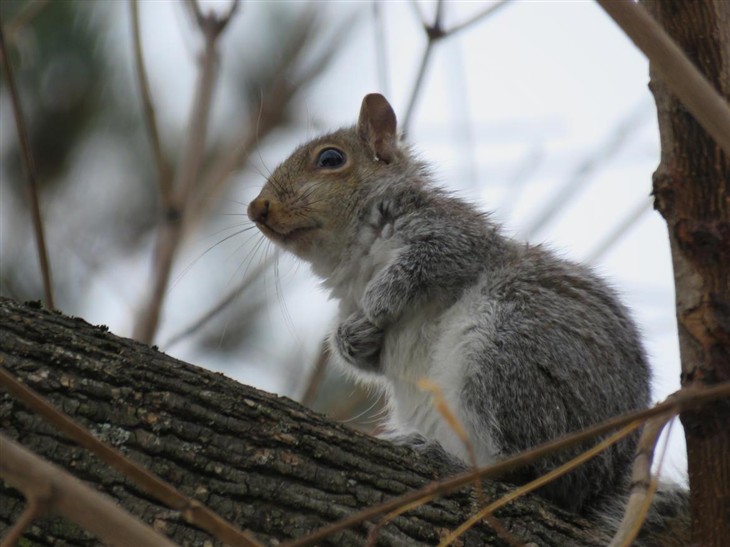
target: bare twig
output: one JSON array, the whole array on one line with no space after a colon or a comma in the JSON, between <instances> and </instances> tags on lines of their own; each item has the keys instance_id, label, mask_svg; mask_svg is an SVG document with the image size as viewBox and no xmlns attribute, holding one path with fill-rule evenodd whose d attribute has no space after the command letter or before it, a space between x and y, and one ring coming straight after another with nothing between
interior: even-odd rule
<instances>
[{"instance_id":1,"label":"bare twig","mask_svg":"<svg viewBox=\"0 0 730 547\"><path fill-rule=\"evenodd\" d=\"M486 8L481 12L476 14L471 18L456 25L445 31L446 34L450 36L468 28L493 14L501 8L505 6L509 0L500 0Z\"/></svg>"},{"instance_id":2,"label":"bare twig","mask_svg":"<svg viewBox=\"0 0 730 547\"><path fill-rule=\"evenodd\" d=\"M594 262L598 260L616 244L646 213L652 210L653 200L645 197L618 223L614 226L610 233L601 241L595 247L586 258L586 262Z\"/></svg>"},{"instance_id":3,"label":"bare twig","mask_svg":"<svg viewBox=\"0 0 730 547\"><path fill-rule=\"evenodd\" d=\"M127 545L155 547L175 547L174 543L164 536L141 522L125 510L118 506L111 498L96 491L71 475L61 468L46 461L9 438L0 432L0 441L3 456L0 462L0 475L11 485L24 493L31 504L18 523L37 517L37 506L31 511L34 499L41 499L46 509L60 514L91 532L106 543L112 545L118 544L121 537ZM12 545L7 537L2 545Z\"/></svg>"},{"instance_id":4,"label":"bare twig","mask_svg":"<svg viewBox=\"0 0 730 547\"><path fill-rule=\"evenodd\" d=\"M15 547L26 531L34 521L42 515L45 510L46 505L45 500L40 500L37 495L26 494L27 506L26 508L14 524L1 539L0 547ZM3 475L2 466L0 462L0 475Z\"/></svg>"},{"instance_id":5,"label":"bare twig","mask_svg":"<svg viewBox=\"0 0 730 547\"><path fill-rule=\"evenodd\" d=\"M730 397L730 381L708 387L696 387L684 388L675 393L672 399L659 404L652 408L634 412L610 419L586 429L540 445L527 451L520 453L494 465L483 467L478 470L479 476L483 479L496 477L515 469L525 466L542 457L558 450L582 444L586 441L637 421L643 421L669 411L676 413L700 406L708 401ZM470 470L428 485L407 494L393 498L381 504L367 508L302 538L285 543L285 547L302 547L316 544L330 535L361 523L415 501L432 496L436 493L440 495L456 490L474 481L474 472Z\"/></svg>"},{"instance_id":6,"label":"bare twig","mask_svg":"<svg viewBox=\"0 0 730 547\"><path fill-rule=\"evenodd\" d=\"M409 102L401 126L401 130L404 137L407 137L411 124L416 102L421 90L427 68L429 64L434 44L433 40L429 38L423 53L416 79L411 92Z\"/></svg>"},{"instance_id":7,"label":"bare twig","mask_svg":"<svg viewBox=\"0 0 730 547\"><path fill-rule=\"evenodd\" d=\"M325 376L327 365L327 356L328 352L326 339L322 341L313 369L311 372L301 399L301 404L310 407L315 400L320 386Z\"/></svg>"},{"instance_id":8,"label":"bare twig","mask_svg":"<svg viewBox=\"0 0 730 547\"><path fill-rule=\"evenodd\" d=\"M377 60L376 64L378 77L379 87L382 94L386 96L390 96L390 85L388 59L386 44L386 37L384 19L381 3L377 0L373 0L371 4L372 8L374 35L375 56Z\"/></svg>"},{"instance_id":9,"label":"bare twig","mask_svg":"<svg viewBox=\"0 0 730 547\"><path fill-rule=\"evenodd\" d=\"M162 347L168 348L179 342L183 339L193 334L202 328L206 324L230 305L256 281L275 261L278 255L274 254L266 259L255 269L248 275L243 278L241 282L222 298L208 311L181 331L169 339Z\"/></svg>"},{"instance_id":10,"label":"bare twig","mask_svg":"<svg viewBox=\"0 0 730 547\"><path fill-rule=\"evenodd\" d=\"M148 79L145 67L139 20L139 7L138 0L130 0L129 4L131 13L135 66L144 112L144 118L149 134L158 174L158 181L162 203L167 208L172 208L172 189L170 164L163 151L153 102Z\"/></svg>"},{"instance_id":11,"label":"bare twig","mask_svg":"<svg viewBox=\"0 0 730 547\"><path fill-rule=\"evenodd\" d=\"M416 103L421 91L427 70L430 62L435 43L440 40L453 35L494 13L508 1L503 0L463 23L459 24L448 30L444 29L442 23L444 7L444 0L438 0L433 24L428 25L416 1L411 2L417 17L422 25L427 38L427 42L422 57L403 121L401 125L401 131L405 138L410 128Z\"/></svg>"},{"instance_id":12,"label":"bare twig","mask_svg":"<svg viewBox=\"0 0 730 547\"><path fill-rule=\"evenodd\" d=\"M197 501L187 497L139 464L129 459L119 451L99 440L91 433L34 391L21 383L0 365L0 384L10 393L84 448L88 449L106 463L121 472L136 484L139 488L158 499L173 509L177 510L185 520L211 533L225 543L247 547L257 547L258 543L233 525Z\"/></svg>"},{"instance_id":13,"label":"bare twig","mask_svg":"<svg viewBox=\"0 0 730 547\"><path fill-rule=\"evenodd\" d=\"M730 156L730 108L727 103L664 30L641 5L627 0L596 0L647 57L659 76L677 96L702 126Z\"/></svg>"},{"instance_id":14,"label":"bare twig","mask_svg":"<svg viewBox=\"0 0 730 547\"><path fill-rule=\"evenodd\" d=\"M15 122L24 163L27 179L28 194L30 198L31 214L43 283L46 306L50 309L54 309L51 269L47 250L41 213L36 170L35 165L30 147L30 143L10 60L6 46L2 20L0 17L0 53L5 74L6 82L10 92Z\"/></svg>"},{"instance_id":15,"label":"bare twig","mask_svg":"<svg viewBox=\"0 0 730 547\"><path fill-rule=\"evenodd\" d=\"M595 172L598 168L619 151L633 133L637 131L648 120L649 110L642 101L610 134L608 140L601 145L600 149L593 152L579 163L568 179L554 194L550 200L532 222L525 232L525 239L530 240L564 208L566 201L573 197L580 188L588 181L591 174Z\"/></svg>"},{"instance_id":16,"label":"bare twig","mask_svg":"<svg viewBox=\"0 0 730 547\"><path fill-rule=\"evenodd\" d=\"M631 490L622 521L609 546L610 547L626 547L632 544L646 517L654 493L656 489L656 480L652 480L651 471L655 448L662 431L668 422L674 417L675 413L668 412L654 417L646 421L638 444L631 475Z\"/></svg>"},{"instance_id":17,"label":"bare twig","mask_svg":"<svg viewBox=\"0 0 730 547\"><path fill-rule=\"evenodd\" d=\"M218 62L217 40L235 12L238 1L234 0L233 4L226 15L220 18L213 13L203 16L196 0L189 0L188 4L193 11L200 30L204 37L205 42L189 129L183 158L173 190L171 205L166 212L164 224L160 228L156 244L152 287L145 307L139 317L134 332L134 337L145 343L151 343L156 333L174 259L183 237L188 216L189 200L193 186L197 182L205 149L207 129L213 92L216 81Z\"/></svg>"}]
</instances>

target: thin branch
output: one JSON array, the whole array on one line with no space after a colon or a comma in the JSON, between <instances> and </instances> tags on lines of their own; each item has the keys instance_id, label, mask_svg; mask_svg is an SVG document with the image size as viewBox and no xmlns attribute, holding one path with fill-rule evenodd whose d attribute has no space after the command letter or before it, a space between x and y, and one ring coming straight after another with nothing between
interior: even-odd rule
<instances>
[{"instance_id":1,"label":"thin branch","mask_svg":"<svg viewBox=\"0 0 730 547\"><path fill-rule=\"evenodd\" d=\"M26 495L27 502L27 506L18 519L2 538L2 542L0 542L0 547L15 547L26 531L31 526L33 522L43 514L47 505L45 501L40 499L35 495ZM2 464L0 464L0 475L2 475Z\"/></svg>"},{"instance_id":2,"label":"thin branch","mask_svg":"<svg viewBox=\"0 0 730 547\"><path fill-rule=\"evenodd\" d=\"M610 233L600 242L595 247L588 255L585 260L590 263L595 262L608 252L617 242L621 240L638 221L648 212L652 210L653 203L653 199L644 197L620 222L616 224Z\"/></svg>"},{"instance_id":3,"label":"thin branch","mask_svg":"<svg viewBox=\"0 0 730 547\"><path fill-rule=\"evenodd\" d=\"M311 372L305 389L301 398L301 404L305 406L311 407L316 398L320 386L324 379L327 368L327 360L328 348L327 341L325 338L321 343L314 366Z\"/></svg>"},{"instance_id":4,"label":"thin branch","mask_svg":"<svg viewBox=\"0 0 730 547\"><path fill-rule=\"evenodd\" d=\"M81 446L89 450L106 463L122 473L131 480L141 489L180 513L185 520L207 531L227 544L247 547L258 547L258 543L233 525L197 501L189 498L139 464L131 460L119 451L97 439L94 435L34 391L21 383L0 365L0 384L10 393L53 425L62 432Z\"/></svg>"},{"instance_id":5,"label":"thin branch","mask_svg":"<svg viewBox=\"0 0 730 547\"><path fill-rule=\"evenodd\" d=\"M381 3L377 0L373 0L371 4L372 8L374 35L374 42L378 80L380 91L386 96L390 95L390 87L388 57L386 43L385 23Z\"/></svg>"},{"instance_id":6,"label":"thin branch","mask_svg":"<svg viewBox=\"0 0 730 547\"><path fill-rule=\"evenodd\" d=\"M416 1L411 3L427 37L427 43L423 53L416 78L401 127L403 136L406 137L410 128L416 103L421 91L426 72L430 62L434 45L437 41L451 36L485 18L495 12L505 4L507 0L503 0L497 4L490 7L473 18L448 30L443 29L442 22L445 3L441 0L438 0L433 24L427 24Z\"/></svg>"},{"instance_id":7,"label":"thin branch","mask_svg":"<svg viewBox=\"0 0 730 547\"><path fill-rule=\"evenodd\" d=\"M270 256L264 261L251 273L243 278L241 282L222 298L209 310L178 333L172 336L162 347L168 348L172 346L201 329L207 323L233 303L243 293L273 264L279 255L275 254Z\"/></svg>"},{"instance_id":8,"label":"thin branch","mask_svg":"<svg viewBox=\"0 0 730 547\"><path fill-rule=\"evenodd\" d=\"M30 208L41 272L46 306L50 309L54 309L51 269L46 244L38 189L37 174L33 158L26 126L9 56L6 46L2 20L0 17L0 53L5 74L6 82L10 92L15 122L27 177L27 186L30 199Z\"/></svg>"},{"instance_id":9,"label":"thin branch","mask_svg":"<svg viewBox=\"0 0 730 547\"><path fill-rule=\"evenodd\" d=\"M595 446L549 472L503 496L471 517L456 529L439 543L439 547L444 547L450 544L483 519L510 502L543 486L576 468L639 428L643 422L637 421L630 423L612 435Z\"/></svg>"},{"instance_id":10,"label":"thin branch","mask_svg":"<svg viewBox=\"0 0 730 547\"><path fill-rule=\"evenodd\" d=\"M562 211L567 201L576 194L579 189L588 182L590 176L601 166L617 153L628 140L630 136L638 130L648 120L648 116L651 111L646 109L643 100L610 134L608 140L601 145L599 149L593 152L582 160L572 172L565 183L555 192L548 202L536 216L528 227L525 233L525 239L530 240Z\"/></svg>"},{"instance_id":11,"label":"thin branch","mask_svg":"<svg viewBox=\"0 0 730 547\"><path fill-rule=\"evenodd\" d=\"M633 412L607 420L583 430L542 444L532 449L522 452L494 465L482 467L478 471L479 476L483 479L496 477L529 464L548 454L574 446L627 425L633 422L642 421L667 412L678 413L716 399L730 398L730 382L725 382L708 387L699 387L695 385L689 388L684 388L675 393L672 398L651 408ZM282 544L286 547L302 547L316 544L330 535L361 523L415 501L432 496L436 493L440 495L456 490L473 482L475 473L470 470L439 481L430 483L424 487L404 495L393 498L381 504L367 508L319 530L307 536Z\"/></svg>"},{"instance_id":12,"label":"thin branch","mask_svg":"<svg viewBox=\"0 0 730 547\"><path fill-rule=\"evenodd\" d=\"M501 0L491 5L483 11L475 15L471 18L463 22L456 25L445 31L445 35L451 36L468 28L492 15L507 4L508 0Z\"/></svg>"},{"instance_id":13,"label":"thin branch","mask_svg":"<svg viewBox=\"0 0 730 547\"><path fill-rule=\"evenodd\" d=\"M434 41L429 38L422 56L416 79L413 86L409 101L403 121L401 125L403 137L407 137L410 128L416 101L419 96L433 49Z\"/></svg>"},{"instance_id":14,"label":"thin branch","mask_svg":"<svg viewBox=\"0 0 730 547\"><path fill-rule=\"evenodd\" d=\"M656 486L656 480L652 480L651 471L656 444L666 424L676 415L672 411L654 417L646 422L638 443L631 476L631 490L621 523L611 542L609 547L624 547L632 545L646 517Z\"/></svg>"},{"instance_id":15,"label":"thin branch","mask_svg":"<svg viewBox=\"0 0 730 547\"><path fill-rule=\"evenodd\" d=\"M3 457L0 461L0 475L12 486L24 493L28 499L33 499L42 492L46 506L49 510L62 515L95 535L104 542L110 545L118 545L122 537L125 544L143 547L175 547L174 543L158 532L147 526L125 510L109 497L98 492L80 481L61 468L46 461L0 432L0 443ZM34 518L36 515L26 511L20 519Z\"/></svg>"},{"instance_id":16,"label":"thin branch","mask_svg":"<svg viewBox=\"0 0 730 547\"><path fill-rule=\"evenodd\" d=\"M647 57L659 76L682 102L707 132L711 135L726 154L730 155L730 107L727 103L664 30L641 5L628 0L596 0Z\"/></svg>"},{"instance_id":17,"label":"thin branch","mask_svg":"<svg viewBox=\"0 0 730 547\"><path fill-rule=\"evenodd\" d=\"M155 111L144 61L143 48L141 40L139 17L139 7L138 0L130 0L129 4L131 15L135 66L144 112L144 118L152 145L155 162L158 174L158 182L162 203L167 208L172 208L172 188L170 163L164 154L157 123Z\"/></svg>"},{"instance_id":18,"label":"thin branch","mask_svg":"<svg viewBox=\"0 0 730 547\"><path fill-rule=\"evenodd\" d=\"M233 6L223 18L219 18L213 13L203 17L196 1L190 0L188 4L195 14L199 28L205 39L204 51L201 61L195 98L183 158L174 187L170 206L165 216L165 222L160 228L155 250L155 259L152 286L146 305L138 319L134 331L134 337L145 343L151 343L158 329L161 311L166 294L173 262L183 237L189 214L189 202L193 187L199 179L199 172L202 165L206 142L207 129L214 87L217 80L218 57L217 42L221 32L226 26L235 11ZM239 2L234 0L234 7Z\"/></svg>"}]
</instances>

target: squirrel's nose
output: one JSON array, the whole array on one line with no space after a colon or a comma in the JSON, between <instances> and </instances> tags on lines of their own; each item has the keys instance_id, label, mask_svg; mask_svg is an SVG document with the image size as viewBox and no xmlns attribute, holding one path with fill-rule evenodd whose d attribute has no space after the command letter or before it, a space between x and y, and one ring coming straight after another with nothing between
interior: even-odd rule
<instances>
[{"instance_id":1,"label":"squirrel's nose","mask_svg":"<svg viewBox=\"0 0 730 547\"><path fill-rule=\"evenodd\" d=\"M253 221L259 223L265 223L268 215L270 204L269 199L257 198L250 203L247 210L248 217Z\"/></svg>"}]
</instances>

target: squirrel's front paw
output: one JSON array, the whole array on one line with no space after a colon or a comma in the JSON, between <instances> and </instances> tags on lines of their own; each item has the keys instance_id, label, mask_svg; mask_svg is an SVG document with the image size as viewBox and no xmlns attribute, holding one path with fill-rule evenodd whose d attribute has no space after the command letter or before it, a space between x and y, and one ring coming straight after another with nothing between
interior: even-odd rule
<instances>
[{"instance_id":1,"label":"squirrel's front paw","mask_svg":"<svg viewBox=\"0 0 730 547\"><path fill-rule=\"evenodd\" d=\"M383 330L371 323L360 310L351 315L339 325L332 341L333 348L341 357L346 362L358 368L373 372L380 372L380 353L383 337Z\"/></svg>"}]
</instances>

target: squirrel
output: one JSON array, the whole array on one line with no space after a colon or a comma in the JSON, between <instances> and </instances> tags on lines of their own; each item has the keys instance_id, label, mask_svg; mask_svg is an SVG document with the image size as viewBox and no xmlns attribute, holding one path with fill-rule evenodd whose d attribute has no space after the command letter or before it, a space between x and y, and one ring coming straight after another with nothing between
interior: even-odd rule
<instances>
[{"instance_id":1,"label":"squirrel","mask_svg":"<svg viewBox=\"0 0 730 547\"><path fill-rule=\"evenodd\" d=\"M444 399L467 433L479 465L487 464L622 413L649 406L651 373L637 327L614 290L586 266L559 257L542 246L521 243L505 236L497 224L473 205L436 186L428 166L399 138L395 111L381 94L369 94L363 99L357 126L341 129L300 146L271 175L257 197L248 206L248 216L270 240L309 263L339 305L337 326L328 339L334 361L355 378L386 391L389 405L389 430L419 446L436 446L465 466L469 459L464 443L431 400L431 394L416 387L423 377L440 386ZM625 490L637 440L635 433L542 489L538 492L564 509L583 512ZM543 458L524 471L521 481L542 475L586 449L577 446Z\"/></svg>"}]
</instances>

